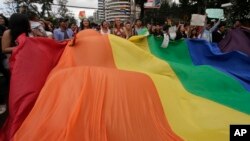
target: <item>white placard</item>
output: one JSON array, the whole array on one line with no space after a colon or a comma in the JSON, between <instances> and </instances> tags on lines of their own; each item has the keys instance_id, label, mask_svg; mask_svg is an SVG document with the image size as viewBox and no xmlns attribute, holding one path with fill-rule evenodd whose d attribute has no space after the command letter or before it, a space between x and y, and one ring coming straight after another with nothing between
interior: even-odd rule
<instances>
[{"instance_id":1,"label":"white placard","mask_svg":"<svg viewBox=\"0 0 250 141\"><path fill-rule=\"evenodd\" d=\"M190 25L197 26L204 26L205 24L205 22L206 16L197 14L192 14L191 22Z\"/></svg>"},{"instance_id":2,"label":"white placard","mask_svg":"<svg viewBox=\"0 0 250 141\"><path fill-rule=\"evenodd\" d=\"M224 13L223 9L216 9L210 8L212 9L206 9L206 11L208 18L225 19L224 18Z\"/></svg>"}]
</instances>

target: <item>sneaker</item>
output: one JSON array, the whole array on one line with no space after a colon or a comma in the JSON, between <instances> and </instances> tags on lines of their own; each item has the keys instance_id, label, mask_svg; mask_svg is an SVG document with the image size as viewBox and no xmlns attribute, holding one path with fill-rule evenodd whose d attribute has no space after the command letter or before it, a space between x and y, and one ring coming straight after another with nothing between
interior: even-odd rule
<instances>
[{"instance_id":1,"label":"sneaker","mask_svg":"<svg viewBox=\"0 0 250 141\"><path fill-rule=\"evenodd\" d=\"M6 110L7 108L5 104L4 105L0 105L0 114L3 114Z\"/></svg>"}]
</instances>

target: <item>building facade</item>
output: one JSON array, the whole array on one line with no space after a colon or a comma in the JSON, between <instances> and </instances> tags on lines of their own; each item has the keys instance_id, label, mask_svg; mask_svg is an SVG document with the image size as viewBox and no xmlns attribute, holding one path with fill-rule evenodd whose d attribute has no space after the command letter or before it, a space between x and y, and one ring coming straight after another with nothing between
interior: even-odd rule
<instances>
[{"instance_id":1,"label":"building facade","mask_svg":"<svg viewBox=\"0 0 250 141\"><path fill-rule=\"evenodd\" d=\"M105 8L104 4L105 0L98 0L98 4L97 17L97 21L103 21L105 18Z\"/></svg>"},{"instance_id":2,"label":"building facade","mask_svg":"<svg viewBox=\"0 0 250 141\"><path fill-rule=\"evenodd\" d=\"M99 22L99 18L98 15L97 10L93 12L93 14L94 22L97 23Z\"/></svg>"},{"instance_id":3,"label":"building facade","mask_svg":"<svg viewBox=\"0 0 250 141\"><path fill-rule=\"evenodd\" d=\"M105 19L108 21L114 21L115 18L119 18L123 21L129 21L133 20L134 10L133 11L134 4L134 0L105 0Z\"/></svg>"}]
</instances>

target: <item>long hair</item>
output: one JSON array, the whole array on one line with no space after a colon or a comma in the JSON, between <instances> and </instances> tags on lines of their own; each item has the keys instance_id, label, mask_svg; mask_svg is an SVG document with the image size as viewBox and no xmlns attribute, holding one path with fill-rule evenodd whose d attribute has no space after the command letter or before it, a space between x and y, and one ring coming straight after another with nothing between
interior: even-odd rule
<instances>
[{"instance_id":1,"label":"long hair","mask_svg":"<svg viewBox=\"0 0 250 141\"><path fill-rule=\"evenodd\" d=\"M27 16L23 14L15 13L11 15L9 22L9 26L11 37L11 42L14 43L18 36L22 34L23 33L25 33L27 37L30 31L31 31L30 26L29 20Z\"/></svg>"},{"instance_id":2,"label":"long hair","mask_svg":"<svg viewBox=\"0 0 250 141\"><path fill-rule=\"evenodd\" d=\"M137 25L135 24L139 21L141 21L141 27L144 27L145 26L143 21L140 19L136 19L134 23L135 27Z\"/></svg>"},{"instance_id":3,"label":"long hair","mask_svg":"<svg viewBox=\"0 0 250 141\"><path fill-rule=\"evenodd\" d=\"M5 24L2 26L8 27L9 26L9 22L7 18L2 14L0 14L0 18L1 16L4 20Z\"/></svg>"},{"instance_id":4,"label":"long hair","mask_svg":"<svg viewBox=\"0 0 250 141\"><path fill-rule=\"evenodd\" d=\"M89 19L85 18L82 20L81 19L80 25L80 29L83 30L84 30L84 28L83 21L86 20L89 22L89 27L87 28L91 28L91 24Z\"/></svg>"},{"instance_id":5,"label":"long hair","mask_svg":"<svg viewBox=\"0 0 250 141\"><path fill-rule=\"evenodd\" d=\"M108 23L106 22L108 21L104 20L101 22L101 26L103 27L104 22Z\"/></svg>"}]
</instances>

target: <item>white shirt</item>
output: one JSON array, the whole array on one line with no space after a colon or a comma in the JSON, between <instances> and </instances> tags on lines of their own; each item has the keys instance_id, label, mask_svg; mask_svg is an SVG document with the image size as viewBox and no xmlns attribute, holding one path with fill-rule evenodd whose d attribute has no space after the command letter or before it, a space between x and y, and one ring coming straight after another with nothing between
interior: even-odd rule
<instances>
[{"instance_id":1,"label":"white shirt","mask_svg":"<svg viewBox=\"0 0 250 141\"><path fill-rule=\"evenodd\" d=\"M109 28L107 31L108 32L104 32L102 28L100 31L100 32L102 35L106 34L110 34L111 32Z\"/></svg>"}]
</instances>

